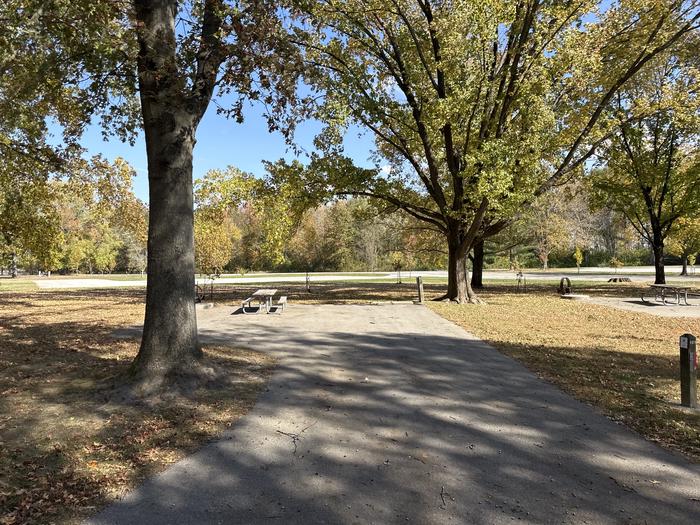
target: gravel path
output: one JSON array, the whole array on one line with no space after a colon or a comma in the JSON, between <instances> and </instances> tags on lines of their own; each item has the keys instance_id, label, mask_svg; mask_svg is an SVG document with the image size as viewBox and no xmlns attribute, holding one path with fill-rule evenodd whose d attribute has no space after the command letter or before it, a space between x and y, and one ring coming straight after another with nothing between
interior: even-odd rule
<instances>
[{"instance_id":1,"label":"gravel path","mask_svg":"<svg viewBox=\"0 0 700 525\"><path fill-rule=\"evenodd\" d=\"M269 350L281 360L267 391L260 398L254 409L223 437L154 478L88 522L92 524L268 524L365 524L418 523L422 524L575 523L700 523L700 467L653 445L544 382L517 363L422 306L405 305L329 306L292 305L283 315L231 315L231 309L218 307L200 312L200 329L204 338Z\"/></svg>"}]
</instances>

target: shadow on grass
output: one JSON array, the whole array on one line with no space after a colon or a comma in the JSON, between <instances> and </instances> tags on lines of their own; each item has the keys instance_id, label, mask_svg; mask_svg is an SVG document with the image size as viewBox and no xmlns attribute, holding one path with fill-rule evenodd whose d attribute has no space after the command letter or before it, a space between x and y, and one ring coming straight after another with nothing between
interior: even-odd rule
<instances>
[{"instance_id":1,"label":"shadow on grass","mask_svg":"<svg viewBox=\"0 0 700 525\"><path fill-rule=\"evenodd\" d=\"M84 291L67 293L63 291L47 293L25 299L11 298L0 313L0 429L0 523L47 523L89 513L121 491L216 436L233 420L252 405L269 372L269 363L253 363L248 352L216 350L207 353L208 361L228 370L231 389L212 392L201 389L157 405L146 404L114 395L138 348L138 341L131 337L121 340L111 338L115 328L114 309L137 308L130 319L138 318L143 296L132 291ZM100 311L100 301L109 301L112 311ZM71 321L51 321L70 313Z\"/></svg>"}]
</instances>

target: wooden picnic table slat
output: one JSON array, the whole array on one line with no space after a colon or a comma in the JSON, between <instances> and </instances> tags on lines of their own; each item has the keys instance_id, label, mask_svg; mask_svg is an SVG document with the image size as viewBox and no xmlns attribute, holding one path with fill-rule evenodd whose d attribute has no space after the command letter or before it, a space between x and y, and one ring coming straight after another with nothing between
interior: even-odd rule
<instances>
[{"instance_id":1,"label":"wooden picnic table slat","mask_svg":"<svg viewBox=\"0 0 700 525\"><path fill-rule=\"evenodd\" d=\"M252 294L252 296L257 297L269 297L273 296L277 293L277 289L259 289Z\"/></svg>"},{"instance_id":2,"label":"wooden picnic table slat","mask_svg":"<svg viewBox=\"0 0 700 525\"><path fill-rule=\"evenodd\" d=\"M668 290L675 292L686 292L694 289L690 286L686 286L682 285L680 286L676 285L660 284L653 284L649 286L654 289Z\"/></svg>"}]
</instances>

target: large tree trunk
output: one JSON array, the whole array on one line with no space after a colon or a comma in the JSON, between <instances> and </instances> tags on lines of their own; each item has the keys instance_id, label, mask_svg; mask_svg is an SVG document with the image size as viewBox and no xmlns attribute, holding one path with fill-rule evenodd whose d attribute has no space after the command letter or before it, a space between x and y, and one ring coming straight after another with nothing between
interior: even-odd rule
<instances>
[{"instance_id":1,"label":"large tree trunk","mask_svg":"<svg viewBox=\"0 0 700 525\"><path fill-rule=\"evenodd\" d=\"M471 280L471 286L478 289L483 288L483 276L484 254L484 238L479 238L474 242L473 253L473 260Z\"/></svg>"},{"instance_id":2,"label":"large tree trunk","mask_svg":"<svg viewBox=\"0 0 700 525\"><path fill-rule=\"evenodd\" d=\"M467 267L469 247L465 248L459 241L457 235L451 235L448 239L448 290L445 298L462 304L467 303L477 303L480 301L470 285L469 278L469 272Z\"/></svg>"},{"instance_id":3,"label":"large tree trunk","mask_svg":"<svg viewBox=\"0 0 700 525\"><path fill-rule=\"evenodd\" d=\"M682 256L682 270L680 275L683 276L687 276L688 274L688 255L684 254Z\"/></svg>"},{"instance_id":4,"label":"large tree trunk","mask_svg":"<svg viewBox=\"0 0 700 525\"><path fill-rule=\"evenodd\" d=\"M194 259L192 157L196 128L212 96L220 61L218 57L220 46L217 40L220 1L208 0L204 5L202 36L196 79L192 87L187 86L187 76L178 66L175 26L178 2L174 0L135 0L139 48L138 69L141 106L147 151L149 178L149 220L147 270L148 276L145 319L141 347L131 369L134 376L149 387L157 387L165 380L182 374L189 375L205 370L199 366L202 354L198 344L195 302L195 268Z\"/></svg>"},{"instance_id":5,"label":"large tree trunk","mask_svg":"<svg viewBox=\"0 0 700 525\"><path fill-rule=\"evenodd\" d=\"M468 295L467 288L468 284L466 264L467 262L467 254L461 253L460 247L451 241L449 244L448 269L448 289L446 297L459 303L464 303L468 302Z\"/></svg>"},{"instance_id":6,"label":"large tree trunk","mask_svg":"<svg viewBox=\"0 0 700 525\"><path fill-rule=\"evenodd\" d=\"M170 108L150 106L149 114L153 121L145 126L149 172L149 218L146 313L141 348L132 368L141 378L158 380L173 372L192 370L192 364L202 356L198 344L195 302L195 276L193 224L192 152L194 144L193 130L181 122Z\"/></svg>"},{"instance_id":7,"label":"large tree trunk","mask_svg":"<svg viewBox=\"0 0 700 525\"><path fill-rule=\"evenodd\" d=\"M469 275L469 271L468 267L465 267L465 276L467 292L467 303L479 304L482 302L474 291L470 283Z\"/></svg>"},{"instance_id":8,"label":"large tree trunk","mask_svg":"<svg viewBox=\"0 0 700 525\"><path fill-rule=\"evenodd\" d=\"M664 252L664 242L660 233L655 231L654 234L652 248L654 258L655 276L655 284L665 284Z\"/></svg>"}]
</instances>

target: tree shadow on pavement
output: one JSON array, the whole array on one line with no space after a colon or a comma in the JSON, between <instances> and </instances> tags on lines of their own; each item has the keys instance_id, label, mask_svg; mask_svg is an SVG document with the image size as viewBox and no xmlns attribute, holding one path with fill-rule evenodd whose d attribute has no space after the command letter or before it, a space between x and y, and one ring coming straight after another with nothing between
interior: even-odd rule
<instances>
[{"instance_id":1,"label":"tree shadow on pavement","mask_svg":"<svg viewBox=\"0 0 700 525\"><path fill-rule=\"evenodd\" d=\"M251 414L241 420L221 442L213 443L142 486L123 501L94 518L90 523L268 523L275 519L282 523L503 523L518 519L535 523L692 523L700 518L698 478L700 470L682 458L662 450L533 375L526 368L482 342L459 334L456 328L423 309L414 321L404 319L397 330L385 329L389 321L366 316L364 329L345 327L343 316L361 315L361 311L334 310L335 319L323 321L321 310L306 309L307 328L300 328L294 319L270 316L230 316L202 326L202 339L269 349L281 361L270 384Z\"/></svg>"}]
</instances>

